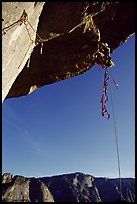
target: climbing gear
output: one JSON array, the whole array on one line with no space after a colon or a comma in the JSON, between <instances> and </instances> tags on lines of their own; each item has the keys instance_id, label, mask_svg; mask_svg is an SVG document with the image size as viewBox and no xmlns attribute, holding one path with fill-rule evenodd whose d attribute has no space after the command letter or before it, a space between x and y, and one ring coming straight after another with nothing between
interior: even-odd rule
<instances>
[{"instance_id":1,"label":"climbing gear","mask_svg":"<svg viewBox=\"0 0 137 204\"><path fill-rule=\"evenodd\" d=\"M39 39L41 43L41 52L40 53L42 54L43 43L43 39L41 39L41 38L35 30L28 20L28 15L25 10L23 10L23 14L21 15L20 19L15 22L12 24L2 29L2 35L6 34L9 30L17 25L21 25L20 26L24 23L29 37L31 41L31 42L35 42L31 37L30 32L28 28L28 23L29 25L36 34Z\"/></svg>"},{"instance_id":2,"label":"climbing gear","mask_svg":"<svg viewBox=\"0 0 137 204\"><path fill-rule=\"evenodd\" d=\"M36 31L35 30L28 20L28 15L24 9L23 12L19 20L18 20L12 24L2 29L2 35L6 34L9 30L17 25L20 25L21 26L24 22L25 26L25 27L31 42L33 43L37 43L32 39L30 32L29 27L28 29L28 24L34 32L35 32L39 39L41 43L40 55L41 54L42 54L43 45L43 41ZM27 65L28 68L30 64L30 57L29 57ZM31 54L33 50L32 48L31 52Z\"/></svg>"},{"instance_id":3,"label":"climbing gear","mask_svg":"<svg viewBox=\"0 0 137 204\"><path fill-rule=\"evenodd\" d=\"M27 17L27 13L24 11L26 10L24 10L22 15L21 15L20 19L15 22L12 24L2 29L2 35L6 34L9 30L17 25L21 25L20 26L25 22L26 22Z\"/></svg>"},{"instance_id":4,"label":"climbing gear","mask_svg":"<svg viewBox=\"0 0 137 204\"><path fill-rule=\"evenodd\" d=\"M106 106L108 99L107 91L108 85L108 81L110 77L110 74L108 72L108 67L113 66L115 65L113 61L111 60L110 53L110 48L109 48L107 43L100 43L99 45L99 49L96 56L95 61L98 65L99 65L105 70L104 75L104 80L103 91L101 99L102 107L102 116L106 115L105 114L105 112L108 119L110 118L110 115L106 107Z\"/></svg>"},{"instance_id":5,"label":"climbing gear","mask_svg":"<svg viewBox=\"0 0 137 204\"><path fill-rule=\"evenodd\" d=\"M102 96L100 102L101 100L102 106L102 116L106 115L105 114L105 112L108 119L110 118L110 115L107 109L106 104L107 106L108 97L107 92L108 86L108 82L110 78L110 74L108 72L108 67L112 66L116 66L115 65L110 56L110 48L108 48L108 44L104 43L102 43L99 48L95 61L98 65L101 65L104 70L104 78L103 91ZM111 89L109 86L110 94L110 95L112 110L112 115L114 127L115 138L116 142L116 150L117 154L118 168L119 180L119 184L120 200L123 201L124 201L124 198L122 194L122 186L121 177L120 160L119 153L118 142L118 138L116 126L116 121L115 119L114 108L112 96ZM118 88L118 84L113 78L113 81L117 88Z\"/></svg>"},{"instance_id":6,"label":"climbing gear","mask_svg":"<svg viewBox=\"0 0 137 204\"><path fill-rule=\"evenodd\" d=\"M31 42L34 43L36 42L32 39L28 26L28 25L25 21L25 27L26 29Z\"/></svg>"},{"instance_id":7,"label":"climbing gear","mask_svg":"<svg viewBox=\"0 0 137 204\"><path fill-rule=\"evenodd\" d=\"M41 44L40 54L42 54L43 48L43 41Z\"/></svg>"},{"instance_id":8,"label":"climbing gear","mask_svg":"<svg viewBox=\"0 0 137 204\"><path fill-rule=\"evenodd\" d=\"M110 115L106 107L106 105L108 100L107 89L108 85L108 81L110 77L110 76L105 69L104 78L104 82L103 91L101 99L102 107L102 116L104 116L105 112L108 119L110 118Z\"/></svg>"},{"instance_id":9,"label":"climbing gear","mask_svg":"<svg viewBox=\"0 0 137 204\"><path fill-rule=\"evenodd\" d=\"M110 97L112 109L112 116L114 128L115 139L116 143L116 148L117 156L118 166L119 182L119 187L120 197L121 201L125 199L124 198L122 194L122 186L121 177L120 160L119 152L118 141L118 136L116 126L116 122L115 118L114 109L113 100L110 86L109 85ZM107 117L109 120L110 116L110 115L106 107L106 104L108 100L107 90L108 86L108 81L110 78L110 73L109 75L108 70L105 70L104 77L104 83L103 92L101 100L102 106L102 116L104 116L105 112ZM118 83L113 79L114 84L115 84L117 88L118 87Z\"/></svg>"},{"instance_id":10,"label":"climbing gear","mask_svg":"<svg viewBox=\"0 0 137 204\"><path fill-rule=\"evenodd\" d=\"M30 57L28 59L27 66L29 69L30 63Z\"/></svg>"},{"instance_id":11,"label":"climbing gear","mask_svg":"<svg viewBox=\"0 0 137 204\"><path fill-rule=\"evenodd\" d=\"M104 78L103 91L102 96L100 101L102 104L102 116L104 116L105 112L108 119L110 118L110 115L106 107L107 103L107 102L109 98L107 94L108 90L107 92L108 86L108 82L110 78L110 74L107 69L105 69L104 76ZM116 87L118 88L118 83L113 79L112 79Z\"/></svg>"},{"instance_id":12,"label":"climbing gear","mask_svg":"<svg viewBox=\"0 0 137 204\"><path fill-rule=\"evenodd\" d=\"M22 14L21 18L23 21L25 25L28 19L28 15L24 9L23 12L23 14Z\"/></svg>"},{"instance_id":13,"label":"climbing gear","mask_svg":"<svg viewBox=\"0 0 137 204\"><path fill-rule=\"evenodd\" d=\"M111 67L115 66L115 65L111 58L110 53L110 48L109 48L107 43L101 43L100 41L99 46L96 56L95 60L95 64L96 63L106 69L109 67Z\"/></svg>"},{"instance_id":14,"label":"climbing gear","mask_svg":"<svg viewBox=\"0 0 137 204\"><path fill-rule=\"evenodd\" d=\"M95 62L100 66L104 68L105 68L105 63L103 59L104 58L104 54L102 52L98 51L96 58L96 61Z\"/></svg>"},{"instance_id":15,"label":"climbing gear","mask_svg":"<svg viewBox=\"0 0 137 204\"><path fill-rule=\"evenodd\" d=\"M41 38L37 32L36 31L28 20L28 16L25 20L24 24L26 25L26 29L28 33L30 40L33 41L30 34L27 24L28 23L31 28L35 33L39 39L41 44L40 54L42 54L43 46L43 42L46 42L42 39ZM35 43L36 43L36 42L35 41Z\"/></svg>"},{"instance_id":16,"label":"climbing gear","mask_svg":"<svg viewBox=\"0 0 137 204\"><path fill-rule=\"evenodd\" d=\"M42 39L37 32L33 27L30 22L29 23L27 12L26 14L25 10L23 10L23 13L20 19L12 24L2 29L2 35L6 34L9 30L18 24L21 25L24 23L26 27L27 32L31 41L37 45L37 44L41 43L40 55L41 53L42 55L43 47L43 43L53 39L61 35L64 35L64 33L62 34L60 34L50 38L51 39ZM31 37L30 32L28 26L28 25L30 26L32 30L33 30L38 38L38 40L37 38L34 42L33 39Z\"/></svg>"},{"instance_id":17,"label":"climbing gear","mask_svg":"<svg viewBox=\"0 0 137 204\"><path fill-rule=\"evenodd\" d=\"M23 10L23 13L20 19L20 25L22 25L24 23L25 24L28 17L27 12L26 14L25 10Z\"/></svg>"},{"instance_id":18,"label":"climbing gear","mask_svg":"<svg viewBox=\"0 0 137 204\"><path fill-rule=\"evenodd\" d=\"M110 97L112 109L112 111L114 130L116 145L117 159L118 163L118 167L119 181L119 187L120 197L121 201L125 199L124 198L122 194L122 187L121 176L120 161L119 151L118 142L118 136L116 127L116 123L114 111L114 107L113 102L111 90L110 85L109 87L110 93ZM106 107L106 104L108 100L107 90L108 86L108 81L110 78L110 73L109 75L108 70L105 69L104 77L104 81L103 92L101 100L102 106L102 116L104 116L105 112L107 117L109 120L110 116L110 115ZM113 79L114 84L115 84L117 88L118 87L118 83Z\"/></svg>"},{"instance_id":19,"label":"climbing gear","mask_svg":"<svg viewBox=\"0 0 137 204\"><path fill-rule=\"evenodd\" d=\"M117 82L113 79L113 81L117 88L119 87L117 86L119 86Z\"/></svg>"},{"instance_id":20,"label":"climbing gear","mask_svg":"<svg viewBox=\"0 0 137 204\"><path fill-rule=\"evenodd\" d=\"M110 62L110 67L115 66L115 64L111 59Z\"/></svg>"}]
</instances>

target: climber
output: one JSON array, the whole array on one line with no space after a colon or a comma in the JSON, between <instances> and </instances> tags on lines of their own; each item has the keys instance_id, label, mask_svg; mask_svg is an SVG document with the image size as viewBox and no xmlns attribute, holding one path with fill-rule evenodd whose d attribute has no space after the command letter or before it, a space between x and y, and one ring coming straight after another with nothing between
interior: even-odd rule
<instances>
[{"instance_id":1,"label":"climber","mask_svg":"<svg viewBox=\"0 0 137 204\"><path fill-rule=\"evenodd\" d=\"M104 55L102 52L98 51L98 53L97 53L95 62L100 66L103 66L101 67L105 68Z\"/></svg>"},{"instance_id":2,"label":"climber","mask_svg":"<svg viewBox=\"0 0 137 204\"><path fill-rule=\"evenodd\" d=\"M101 43L100 46L101 51L105 54L103 55L110 56L110 48L109 48L107 43Z\"/></svg>"},{"instance_id":3,"label":"climber","mask_svg":"<svg viewBox=\"0 0 137 204\"><path fill-rule=\"evenodd\" d=\"M115 65L111 58L110 53L110 48L109 48L107 43L101 43L100 42L99 47L98 53L97 53L95 62L99 65L106 69L109 67L115 66Z\"/></svg>"}]
</instances>

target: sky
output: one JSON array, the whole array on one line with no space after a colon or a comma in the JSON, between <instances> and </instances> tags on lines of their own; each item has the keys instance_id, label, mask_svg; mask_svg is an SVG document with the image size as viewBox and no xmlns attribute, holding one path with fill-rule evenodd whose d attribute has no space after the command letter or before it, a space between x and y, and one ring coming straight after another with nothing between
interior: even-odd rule
<instances>
[{"instance_id":1,"label":"sky","mask_svg":"<svg viewBox=\"0 0 137 204\"><path fill-rule=\"evenodd\" d=\"M2 109L2 173L11 173L14 175L20 175L28 177L39 177L59 175L63 174L79 172L92 175L96 177L118 178L118 171L114 125L111 103L113 102L118 140L120 159L121 177L131 177L135 178L135 35L132 35L126 42L115 50L112 54L112 59L115 63L115 67L109 69L110 76L109 85L112 95L112 102L110 98L109 88L108 93L109 99L107 103L107 107L110 114L110 119L101 116L101 105L100 100L102 95L104 70L96 64L84 74L62 81L39 88L31 94L23 97L8 99L3 102ZM118 82L120 88L116 88L113 79Z\"/></svg>"}]
</instances>

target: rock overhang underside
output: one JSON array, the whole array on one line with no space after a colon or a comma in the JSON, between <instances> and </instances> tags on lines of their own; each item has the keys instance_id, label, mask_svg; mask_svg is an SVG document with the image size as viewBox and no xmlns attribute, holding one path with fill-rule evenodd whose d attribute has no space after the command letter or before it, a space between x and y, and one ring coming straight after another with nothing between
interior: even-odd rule
<instances>
[{"instance_id":1,"label":"rock overhang underside","mask_svg":"<svg viewBox=\"0 0 137 204\"><path fill-rule=\"evenodd\" d=\"M95 55L98 50L100 42L107 42L112 52L121 45L134 33L135 27L135 6L133 2L53 2L2 2L2 17L4 20L2 23L3 28L19 19L24 9L28 15L28 23L18 27L15 27L2 36L2 75L3 81L2 83L3 99L23 96L28 94L40 87L73 77L86 72L95 65ZM6 15L8 11L7 8L13 10Z\"/></svg>"}]
</instances>

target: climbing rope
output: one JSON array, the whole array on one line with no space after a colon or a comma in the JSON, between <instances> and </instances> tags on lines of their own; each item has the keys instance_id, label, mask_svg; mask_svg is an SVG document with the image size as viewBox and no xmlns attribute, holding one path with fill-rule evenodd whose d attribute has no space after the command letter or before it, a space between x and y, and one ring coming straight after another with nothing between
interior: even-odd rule
<instances>
[{"instance_id":1,"label":"climbing rope","mask_svg":"<svg viewBox=\"0 0 137 204\"><path fill-rule=\"evenodd\" d=\"M108 86L108 82L110 78L110 74L109 75L108 69L105 68L104 71L105 69L104 74L104 78L103 91L102 96L100 101L102 104L102 116L106 115L105 114L105 112L108 119L110 118L110 115L108 111L106 106L107 104L107 102L109 98L107 93L108 91L107 92ZM118 89L118 83L113 79L112 79L115 85ZM111 77L112 78L112 75Z\"/></svg>"},{"instance_id":2,"label":"climbing rope","mask_svg":"<svg viewBox=\"0 0 137 204\"><path fill-rule=\"evenodd\" d=\"M110 97L112 110L112 114L114 129L114 134L115 132L114 136L115 135L116 146L117 158L118 166L119 180L119 189L121 201L124 200L122 193L122 188L121 175L120 160L119 152L118 139L117 129L116 126L116 122L114 109L113 100L110 85L109 87ZM115 85L118 85L117 82L113 82L117 84Z\"/></svg>"},{"instance_id":3,"label":"climbing rope","mask_svg":"<svg viewBox=\"0 0 137 204\"><path fill-rule=\"evenodd\" d=\"M112 113L113 117L112 116L113 120L114 130L115 134L116 148L117 156L118 166L119 180L119 188L121 200L123 199L122 192L122 187L121 176L120 161L119 150L118 141L118 137L116 125L116 121L115 116L114 107L112 95L110 86L109 85L110 95L111 105L112 109Z\"/></svg>"},{"instance_id":4,"label":"climbing rope","mask_svg":"<svg viewBox=\"0 0 137 204\"><path fill-rule=\"evenodd\" d=\"M2 35L6 34L9 30L17 25L20 25L20 27L23 23L24 22L26 21L27 15L25 11L26 10L24 10L22 15L21 15L20 19L8 26L2 29Z\"/></svg>"},{"instance_id":5,"label":"climbing rope","mask_svg":"<svg viewBox=\"0 0 137 204\"><path fill-rule=\"evenodd\" d=\"M122 187L121 176L120 159L119 153L118 140L118 135L117 133L116 122L114 108L112 95L110 86L109 85L110 96L112 111L112 116L114 128L114 132L116 144L117 159L118 165L119 182L119 187L120 197L121 201L125 199L124 198L122 194ZM102 96L101 100L102 106L102 116L104 116L105 112L107 117L109 120L110 116L110 115L106 107L106 104L108 100L107 90L108 86L108 80L110 79L110 75L108 71L108 69L103 69L105 70L104 73L104 83ZM118 87L118 83L113 79L112 79L114 83L116 86L117 87Z\"/></svg>"},{"instance_id":6,"label":"climbing rope","mask_svg":"<svg viewBox=\"0 0 137 204\"><path fill-rule=\"evenodd\" d=\"M104 83L102 97L100 102L102 103L102 116L104 116L105 112L108 119L110 118L110 115L106 107L107 102L108 100L107 89L108 85L108 81L110 77L110 73L109 75L108 73L105 69L104 76Z\"/></svg>"},{"instance_id":7,"label":"climbing rope","mask_svg":"<svg viewBox=\"0 0 137 204\"><path fill-rule=\"evenodd\" d=\"M41 44L41 49L40 53L42 54L43 43L44 41L38 34L31 24L28 19L28 15L25 10L23 10L23 14L21 15L20 19L8 26L2 29L2 35L4 35L11 29L17 25L21 25L20 26L24 23L29 37L31 41L31 42L35 42L32 38L30 34L29 28L28 27L28 23L31 28L35 33L39 39Z\"/></svg>"},{"instance_id":8,"label":"climbing rope","mask_svg":"<svg viewBox=\"0 0 137 204\"><path fill-rule=\"evenodd\" d=\"M28 15L24 9L23 12L23 13L19 20L8 26L2 29L2 35L6 34L10 29L19 24L20 25L22 25L24 23L26 27L27 32L31 41L33 41L30 34L27 24L28 23L31 28L35 33L38 38L36 42L35 42L36 44L39 43L37 44L41 43L41 47L40 52L42 55L43 43L58 37L61 35L65 35L63 34L65 33L57 35L53 37L51 37L47 39L42 39L40 36L31 24L28 19ZM87 16L85 20L76 26L67 33L70 33L78 27L86 23L86 19L90 17L91 16Z\"/></svg>"},{"instance_id":9,"label":"climbing rope","mask_svg":"<svg viewBox=\"0 0 137 204\"><path fill-rule=\"evenodd\" d=\"M25 23L25 27L26 29L31 42L35 42L32 38L29 30L28 27L27 23Z\"/></svg>"},{"instance_id":10,"label":"climbing rope","mask_svg":"<svg viewBox=\"0 0 137 204\"><path fill-rule=\"evenodd\" d=\"M41 44L40 54L42 54L43 44L43 39L41 39L41 38L31 24L28 20L28 15L25 10L23 10L23 14L21 15L20 19L8 26L2 29L2 35L4 35L11 29L17 25L20 25L21 26L24 22L25 26L25 27L27 31L29 38L32 43L31 45L34 43L36 43L32 38L30 33L30 29L29 31L28 24L35 33L39 39ZM29 57L27 65L28 68L30 64L30 57ZM33 49L32 48L31 52L32 54ZM31 54L29 55L31 56Z\"/></svg>"}]
</instances>

